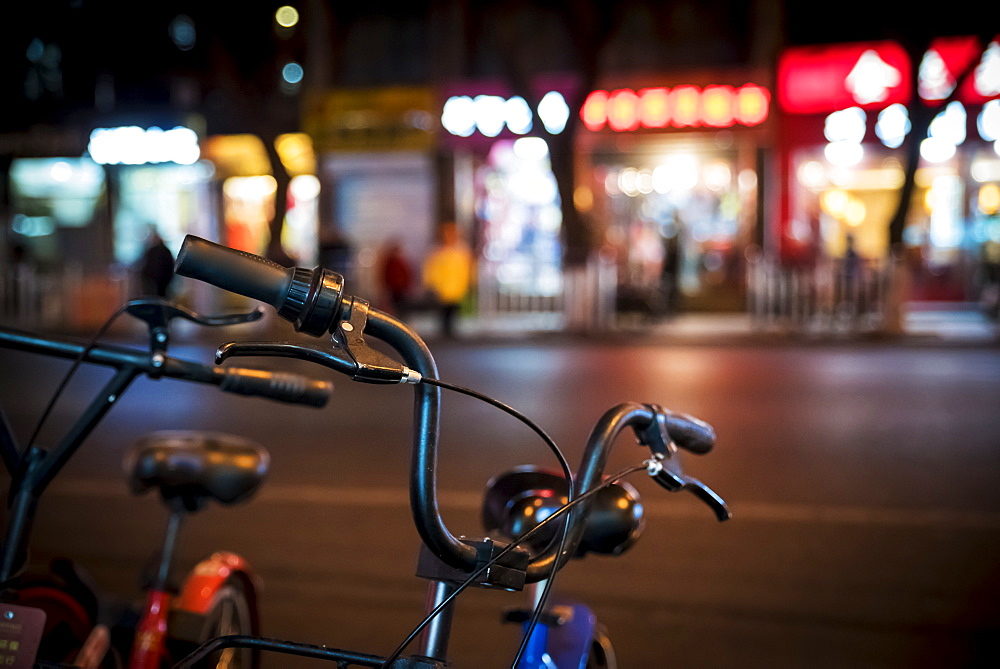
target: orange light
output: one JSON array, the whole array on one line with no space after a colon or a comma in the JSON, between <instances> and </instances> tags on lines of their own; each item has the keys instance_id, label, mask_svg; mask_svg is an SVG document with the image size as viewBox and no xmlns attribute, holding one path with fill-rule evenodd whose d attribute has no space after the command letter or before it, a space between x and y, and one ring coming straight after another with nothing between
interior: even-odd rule
<instances>
[{"instance_id":1,"label":"orange light","mask_svg":"<svg viewBox=\"0 0 1000 669\"><path fill-rule=\"evenodd\" d=\"M758 125L767 119L770 99L769 92L764 88L751 84L747 84L737 89L735 109L735 119L738 123L749 126Z\"/></svg>"},{"instance_id":2,"label":"orange light","mask_svg":"<svg viewBox=\"0 0 1000 669\"><path fill-rule=\"evenodd\" d=\"M694 86L681 86L673 88L670 95L674 116L673 126L678 127L693 127L698 125L701 117L700 90Z\"/></svg>"},{"instance_id":3,"label":"orange light","mask_svg":"<svg viewBox=\"0 0 1000 669\"><path fill-rule=\"evenodd\" d=\"M641 126L648 128L662 128L667 126L670 121L671 114L669 100L669 90L665 88L647 88L639 91Z\"/></svg>"},{"instance_id":4,"label":"orange light","mask_svg":"<svg viewBox=\"0 0 1000 669\"><path fill-rule=\"evenodd\" d=\"M608 111L608 92L603 90L597 90L590 93L586 99L581 110L581 118L584 124L589 130L594 131L600 130L604 126L607 119Z\"/></svg>"},{"instance_id":5,"label":"orange light","mask_svg":"<svg viewBox=\"0 0 1000 669\"><path fill-rule=\"evenodd\" d=\"M734 95L734 89L730 86L709 86L704 89L701 97L702 119L705 125L712 127L731 127L734 123L733 105Z\"/></svg>"},{"instance_id":6,"label":"orange light","mask_svg":"<svg viewBox=\"0 0 1000 669\"><path fill-rule=\"evenodd\" d=\"M616 131L628 131L635 130L640 127L639 98L635 92L629 89L620 89L611 93L609 100L607 119L609 127Z\"/></svg>"},{"instance_id":7,"label":"orange light","mask_svg":"<svg viewBox=\"0 0 1000 669\"><path fill-rule=\"evenodd\" d=\"M702 88L692 85L679 86L671 89L661 87L641 89L637 92L630 89L618 89L612 92L601 90L590 92L580 112L581 118L588 130L597 131L607 126L618 132L635 130L641 128L730 127L737 124L748 126L758 125L766 120L769 112L770 94L768 90L755 84L746 84L738 88L727 85L712 85Z\"/></svg>"}]
</instances>

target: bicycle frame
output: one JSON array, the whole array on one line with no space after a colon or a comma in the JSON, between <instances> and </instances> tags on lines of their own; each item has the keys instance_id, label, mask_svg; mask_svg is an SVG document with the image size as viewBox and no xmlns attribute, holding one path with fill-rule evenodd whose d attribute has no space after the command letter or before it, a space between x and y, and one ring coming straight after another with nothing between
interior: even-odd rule
<instances>
[{"instance_id":1,"label":"bicycle frame","mask_svg":"<svg viewBox=\"0 0 1000 669\"><path fill-rule=\"evenodd\" d=\"M247 395L259 395L276 400L322 406L330 394L331 384L293 375L276 375L270 372L203 365L166 356L167 320L177 314L208 325L222 325L256 319L260 313L204 319L164 302L139 300L128 304L129 311L149 322L151 345L148 351L98 344L87 345L64 338L43 336L14 329L0 328L0 347L114 368L113 374L50 451L31 443L23 448L18 442L10 422L0 406L0 457L10 476L9 506L0 547L0 592L12 585L26 559L26 547L40 496L137 376L144 375L154 379L165 377L219 386L221 390ZM137 669L158 668L166 656L168 617L179 610L199 617L207 613L215 596L230 578L238 577L251 589L257 580L246 560L232 553L217 553L197 564L176 600L168 583L171 559L180 524L180 513L172 512L167 530L160 565L152 588L148 591L141 621L137 629L129 667Z\"/></svg>"},{"instance_id":2,"label":"bicycle frame","mask_svg":"<svg viewBox=\"0 0 1000 669\"><path fill-rule=\"evenodd\" d=\"M604 466L614 438L626 427L632 427L641 445L649 448L652 456L644 465L656 482L671 491L689 490L713 509L719 521L730 518L724 502L701 482L683 474L675 458L678 444L694 452L706 453L715 441L714 431L706 423L647 404L626 403L609 410L594 427L574 483L573 506L564 520L566 529L562 542L551 542L535 554L489 538L478 540L460 539L446 529L437 504L437 456L440 392L435 361L423 340L406 323L370 307L364 299L343 295L343 277L326 269L286 268L271 261L188 235L179 253L175 272L269 304L298 331L317 337L330 335L330 347L274 342L225 343L217 352L218 362L233 356L273 356L297 358L328 367L361 382L381 384L414 383L414 416L410 474L410 506L415 526L422 541L418 575L430 580L427 609L433 612L422 625L421 652L400 662L405 667L438 667L445 666L454 595L470 584L516 590L550 577L570 560L582 541L590 494L600 488ZM178 666L188 666L220 647L250 647L362 666L389 666L401 650L386 658L303 644L231 635L208 642ZM385 342L399 357L399 362L372 349L365 343L365 334ZM533 655L541 659L547 631L544 626L528 639Z\"/></svg>"}]
</instances>

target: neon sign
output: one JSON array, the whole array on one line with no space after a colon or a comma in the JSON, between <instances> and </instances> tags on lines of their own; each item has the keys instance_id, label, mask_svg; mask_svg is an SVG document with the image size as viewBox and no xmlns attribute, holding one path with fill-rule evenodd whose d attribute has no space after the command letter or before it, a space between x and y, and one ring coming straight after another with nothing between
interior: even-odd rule
<instances>
[{"instance_id":1,"label":"neon sign","mask_svg":"<svg viewBox=\"0 0 1000 669\"><path fill-rule=\"evenodd\" d=\"M649 129L706 127L713 128L725 128L739 125L754 126L764 122L769 115L770 93L763 87L749 83L742 86L714 85L703 87L684 85L671 88L619 89L613 91L597 90L589 94L580 112L583 123L590 131L597 131L607 127L616 132L634 131L643 128Z\"/></svg>"},{"instance_id":2,"label":"neon sign","mask_svg":"<svg viewBox=\"0 0 1000 669\"><path fill-rule=\"evenodd\" d=\"M934 40L919 64L914 64L900 44L889 41L790 48L782 54L778 62L776 88L780 108L790 113L817 114L858 106L864 109L885 109L894 104L908 104L912 102L911 77L914 66L918 67L918 93L923 100L934 103L947 99L952 94L961 74L972 66L971 76L966 76L954 98L966 104L981 104L1000 95L1000 40L993 40L983 50L977 37L943 37Z\"/></svg>"},{"instance_id":3,"label":"neon sign","mask_svg":"<svg viewBox=\"0 0 1000 669\"><path fill-rule=\"evenodd\" d=\"M157 126L146 129L136 126L95 129L91 134L88 146L88 151L92 159L99 164L114 164L137 165L152 163L174 163L187 165L196 163L200 157L200 149L196 132L191 129L179 126L165 131Z\"/></svg>"},{"instance_id":4,"label":"neon sign","mask_svg":"<svg viewBox=\"0 0 1000 669\"><path fill-rule=\"evenodd\" d=\"M505 129L516 135L523 135L531 131L533 126L533 114L527 102L520 96L506 98L496 95L478 95L473 98L469 96L452 96L445 102L441 117L442 126L452 135L468 137L477 131L485 137L497 137ZM539 102L537 110L539 119L550 134L560 134L564 129L569 116L569 109L562 95L556 91L549 91Z\"/></svg>"}]
</instances>

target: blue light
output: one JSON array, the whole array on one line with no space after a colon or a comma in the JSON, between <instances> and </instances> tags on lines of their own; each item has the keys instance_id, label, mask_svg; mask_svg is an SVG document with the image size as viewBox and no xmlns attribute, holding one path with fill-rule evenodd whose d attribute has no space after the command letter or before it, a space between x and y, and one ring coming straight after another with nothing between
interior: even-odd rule
<instances>
[{"instance_id":1,"label":"blue light","mask_svg":"<svg viewBox=\"0 0 1000 669\"><path fill-rule=\"evenodd\" d=\"M297 84L302 81L304 74L302 66L294 62L290 62L285 65L282 71L282 76L285 81L290 84Z\"/></svg>"}]
</instances>

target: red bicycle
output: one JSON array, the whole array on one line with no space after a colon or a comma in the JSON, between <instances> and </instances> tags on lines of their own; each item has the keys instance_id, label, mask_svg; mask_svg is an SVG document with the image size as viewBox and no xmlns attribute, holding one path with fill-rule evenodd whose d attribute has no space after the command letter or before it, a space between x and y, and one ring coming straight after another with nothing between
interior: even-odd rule
<instances>
[{"instance_id":1,"label":"red bicycle","mask_svg":"<svg viewBox=\"0 0 1000 669\"><path fill-rule=\"evenodd\" d=\"M269 463L268 451L247 439L222 433L173 431L152 433L136 443L127 456L127 475L133 493L157 490L169 513L154 572L149 575L145 602L137 606L101 592L74 561L59 558L39 572L25 569L32 524L41 495L136 377L167 378L213 385L227 392L319 407L324 406L332 389L331 383L294 374L202 364L167 356L170 321L180 317L205 326L231 325L258 319L262 312L206 318L178 305L159 299L130 301L122 311L147 323L150 346L145 350L69 340L0 327L0 347L75 361L44 413L39 428L77 366L86 363L115 369L111 378L51 448L37 444L38 427L22 447L0 406L0 456L10 477L0 556L0 662L21 667L121 667L155 669L182 657L203 642L220 635L257 634L256 577L246 558L221 550L198 562L178 585L172 575L181 526L191 514L204 508L209 501L230 505L248 499L261 484ZM253 649L225 649L211 656L211 666L254 667L258 661Z\"/></svg>"}]
</instances>

